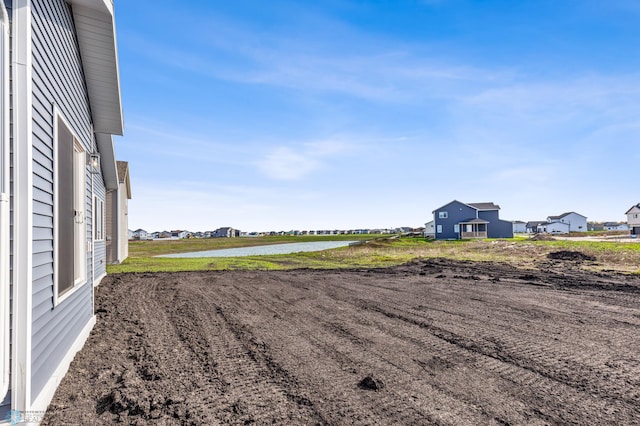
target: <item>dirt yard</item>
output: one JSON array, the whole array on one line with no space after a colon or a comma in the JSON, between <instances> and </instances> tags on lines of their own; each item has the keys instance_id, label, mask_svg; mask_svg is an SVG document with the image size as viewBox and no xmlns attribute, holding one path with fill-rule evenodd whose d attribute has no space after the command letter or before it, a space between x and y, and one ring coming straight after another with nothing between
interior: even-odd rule
<instances>
[{"instance_id":1,"label":"dirt yard","mask_svg":"<svg viewBox=\"0 0 640 426\"><path fill-rule=\"evenodd\" d=\"M525 271L498 264L429 260L384 270L337 271L303 270L283 272L214 272L111 275L102 282L96 293L97 324L85 348L78 354L54 398L43 424L109 424L119 421L129 424L446 424L451 425L640 424L640 276L586 273L574 265L588 260L562 255L559 260L548 260L539 271Z\"/></svg>"}]
</instances>

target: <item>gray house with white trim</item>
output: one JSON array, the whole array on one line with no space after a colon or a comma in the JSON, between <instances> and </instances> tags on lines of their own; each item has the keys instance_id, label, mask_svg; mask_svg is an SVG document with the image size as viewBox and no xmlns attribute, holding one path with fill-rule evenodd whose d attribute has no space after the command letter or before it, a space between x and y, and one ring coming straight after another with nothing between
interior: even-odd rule
<instances>
[{"instance_id":1,"label":"gray house with white trim","mask_svg":"<svg viewBox=\"0 0 640 426\"><path fill-rule=\"evenodd\" d=\"M499 211L500 207L492 202L474 203L463 203L455 200L433 211L435 228L435 238L440 240L445 239L490 238L513 238L513 226L511 222L499 219Z\"/></svg>"},{"instance_id":2,"label":"gray house with white trim","mask_svg":"<svg viewBox=\"0 0 640 426\"><path fill-rule=\"evenodd\" d=\"M112 135L121 135L123 130L113 0L1 0L0 5L0 363L0 422L39 420L25 415L45 410L77 351L81 349L95 322L93 299L95 286L106 273L105 199L107 191L118 189L118 180Z\"/></svg>"}]
</instances>

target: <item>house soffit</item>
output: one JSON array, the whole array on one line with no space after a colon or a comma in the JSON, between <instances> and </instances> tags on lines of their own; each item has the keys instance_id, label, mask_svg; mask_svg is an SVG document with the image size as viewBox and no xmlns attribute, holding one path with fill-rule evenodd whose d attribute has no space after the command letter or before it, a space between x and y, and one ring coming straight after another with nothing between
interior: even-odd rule
<instances>
[{"instance_id":1,"label":"house soffit","mask_svg":"<svg viewBox=\"0 0 640 426\"><path fill-rule=\"evenodd\" d=\"M123 134L123 122L115 24L112 0L68 0L72 7L74 19L92 113L95 132L119 135Z\"/></svg>"}]
</instances>

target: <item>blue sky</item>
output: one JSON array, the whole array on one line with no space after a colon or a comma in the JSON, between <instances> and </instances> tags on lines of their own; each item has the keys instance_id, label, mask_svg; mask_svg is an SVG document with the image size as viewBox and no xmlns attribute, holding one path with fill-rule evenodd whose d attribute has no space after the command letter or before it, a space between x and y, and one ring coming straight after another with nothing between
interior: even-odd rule
<instances>
[{"instance_id":1,"label":"blue sky","mask_svg":"<svg viewBox=\"0 0 640 426\"><path fill-rule=\"evenodd\" d=\"M572 210L595 220L625 220L624 211L640 200L638 181L640 153L640 2L633 0L499 0L313 1L203 0L178 3L165 0L115 1L126 136L115 138L118 159L129 161L133 195L129 210L129 228L209 230L228 225L245 231L420 226L431 219L431 211L455 199L465 202L493 201L501 206L501 217L510 220L538 220Z\"/></svg>"}]
</instances>

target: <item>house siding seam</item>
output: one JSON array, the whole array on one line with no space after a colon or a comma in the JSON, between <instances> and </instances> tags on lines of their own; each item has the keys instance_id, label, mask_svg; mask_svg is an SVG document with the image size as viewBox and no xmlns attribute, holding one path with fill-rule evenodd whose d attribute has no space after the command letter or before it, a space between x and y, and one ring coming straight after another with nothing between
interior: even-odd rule
<instances>
[{"instance_id":1,"label":"house siding seam","mask_svg":"<svg viewBox=\"0 0 640 426\"><path fill-rule=\"evenodd\" d=\"M33 218L33 264L32 349L31 400L35 400L80 333L93 316L91 275L92 251L87 253L87 282L55 308L53 303L54 275L54 216L53 195L55 190L53 156L53 139L54 106L58 108L87 152L93 152L95 144L91 128L91 116L87 92L70 7L64 0L32 0L33 98ZM92 225L92 210L91 175L87 170L85 177L87 184L86 199L87 241L91 241Z\"/></svg>"}]
</instances>

